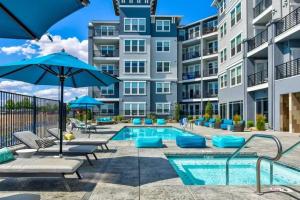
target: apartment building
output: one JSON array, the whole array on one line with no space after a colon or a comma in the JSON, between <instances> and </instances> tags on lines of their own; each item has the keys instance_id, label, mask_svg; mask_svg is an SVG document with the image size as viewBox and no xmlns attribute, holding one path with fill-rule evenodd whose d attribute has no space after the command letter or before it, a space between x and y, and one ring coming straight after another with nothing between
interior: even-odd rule
<instances>
[{"instance_id":1,"label":"apartment building","mask_svg":"<svg viewBox=\"0 0 300 200\"><path fill-rule=\"evenodd\" d=\"M219 7L219 24L220 56L219 75L220 89L219 93L220 111L222 116L232 117L235 114L242 114L245 120L255 120L257 114L261 114L265 115L270 129L293 132L300 132L300 108L299 104L300 100L299 68L300 46L300 25L299 11L300 1L292 0L233 0L229 1L225 0L214 0L213 5ZM227 61L223 62L223 50L227 44L230 48L229 56L238 49L242 52L238 56L242 66L241 73L237 73L230 71L223 75L223 71L231 66ZM239 46L235 48L234 36L230 34L238 33L231 24L235 23L239 30L243 32L241 40L238 41ZM240 99L242 111L235 109L231 112L230 101ZM224 38L224 23L227 23L227 32L230 36ZM241 84L237 87L232 87L232 82L236 84L236 80ZM240 78L235 79L237 74ZM223 102L227 102L226 106ZM236 15L237 12L240 16ZM237 61L231 61L229 63Z\"/></svg>"}]
</instances>

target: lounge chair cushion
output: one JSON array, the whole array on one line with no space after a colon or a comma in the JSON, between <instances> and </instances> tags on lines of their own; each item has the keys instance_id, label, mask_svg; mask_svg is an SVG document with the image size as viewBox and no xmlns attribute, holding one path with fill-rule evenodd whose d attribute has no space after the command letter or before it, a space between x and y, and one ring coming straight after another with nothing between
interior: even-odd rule
<instances>
[{"instance_id":1,"label":"lounge chair cushion","mask_svg":"<svg viewBox=\"0 0 300 200\"><path fill-rule=\"evenodd\" d=\"M89 154L94 152L98 149L97 148L96 146L88 145L63 145L63 152L68 154ZM59 151L59 145L55 145L50 147L42 149L39 149L38 152L47 153L58 153Z\"/></svg>"},{"instance_id":2,"label":"lounge chair cushion","mask_svg":"<svg viewBox=\"0 0 300 200\"><path fill-rule=\"evenodd\" d=\"M99 118L98 117L97 122L112 122L112 119L109 117L105 117L107 118Z\"/></svg>"},{"instance_id":3,"label":"lounge chair cushion","mask_svg":"<svg viewBox=\"0 0 300 200\"><path fill-rule=\"evenodd\" d=\"M45 138L44 139L40 139L36 140L36 142L40 149L41 148L47 148L52 146L56 144L53 140Z\"/></svg>"},{"instance_id":4,"label":"lounge chair cushion","mask_svg":"<svg viewBox=\"0 0 300 200\"><path fill-rule=\"evenodd\" d=\"M145 138L141 137L139 138L137 138L135 142L135 146L138 148L162 148L163 146L162 139L158 137L149 137Z\"/></svg>"},{"instance_id":5,"label":"lounge chair cushion","mask_svg":"<svg viewBox=\"0 0 300 200\"><path fill-rule=\"evenodd\" d=\"M206 139L204 137L200 136L177 136L176 139L176 143L178 147L185 148L205 148L206 146Z\"/></svg>"},{"instance_id":6,"label":"lounge chair cushion","mask_svg":"<svg viewBox=\"0 0 300 200\"><path fill-rule=\"evenodd\" d=\"M145 122L143 122L147 125L152 125L153 123L152 119L145 119Z\"/></svg>"},{"instance_id":7,"label":"lounge chair cushion","mask_svg":"<svg viewBox=\"0 0 300 200\"><path fill-rule=\"evenodd\" d=\"M26 145L30 148L34 149L38 149L40 148L36 142L36 140L40 140L41 138L29 131L24 131L20 132L16 132L13 134L14 136L15 137L20 141Z\"/></svg>"},{"instance_id":8,"label":"lounge chair cushion","mask_svg":"<svg viewBox=\"0 0 300 200\"><path fill-rule=\"evenodd\" d=\"M3 148L1 149L0 150L0 164L3 163L10 161L15 159L13 154L11 150L7 148Z\"/></svg>"},{"instance_id":9,"label":"lounge chair cushion","mask_svg":"<svg viewBox=\"0 0 300 200\"><path fill-rule=\"evenodd\" d=\"M238 148L245 144L245 138L236 136L213 136L212 138L212 142L214 146L222 148Z\"/></svg>"},{"instance_id":10,"label":"lounge chair cushion","mask_svg":"<svg viewBox=\"0 0 300 200\"><path fill-rule=\"evenodd\" d=\"M63 158L42 158L35 157L27 159L19 158L13 161L8 162L3 164L0 164L0 174L3 173L67 173L65 174L73 173L83 164L83 160L71 160Z\"/></svg>"},{"instance_id":11,"label":"lounge chair cushion","mask_svg":"<svg viewBox=\"0 0 300 200\"><path fill-rule=\"evenodd\" d=\"M133 124L136 125L141 125L142 123L141 119L139 118L134 118L132 121Z\"/></svg>"},{"instance_id":12,"label":"lounge chair cushion","mask_svg":"<svg viewBox=\"0 0 300 200\"><path fill-rule=\"evenodd\" d=\"M166 123L167 122L163 119L157 119L157 124L160 125L165 125Z\"/></svg>"}]
</instances>

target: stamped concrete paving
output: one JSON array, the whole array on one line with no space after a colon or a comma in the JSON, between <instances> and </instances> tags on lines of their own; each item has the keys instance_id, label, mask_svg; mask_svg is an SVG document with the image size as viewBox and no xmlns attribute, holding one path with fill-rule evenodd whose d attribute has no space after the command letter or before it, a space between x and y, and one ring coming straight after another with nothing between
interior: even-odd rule
<instances>
[{"instance_id":1,"label":"stamped concrete paving","mask_svg":"<svg viewBox=\"0 0 300 200\"><path fill-rule=\"evenodd\" d=\"M235 149L216 149L212 147L210 139L208 143L209 148L203 149L181 149L176 146L175 142L171 141L165 142L167 148L159 149L136 149L133 142L127 141L111 141L109 145L111 151L99 151L97 154L100 160L94 161L93 167L86 164L81 168L80 172L83 176L83 180L77 180L75 176L69 176L69 183L73 192L66 192L62 180L40 179L5 179L0 181L0 199L55 199L87 199L98 200L117 199L115 200L138 199L144 200L153 199L158 200L162 199L207 200L214 199L221 200L262 199L300 199L300 187L292 188L287 188L289 192L273 192L267 193L261 196L255 194L255 187L251 186L236 187L230 186L185 186L175 172L168 162L165 154L184 154L188 153L195 154L204 153L227 152L231 153ZM257 152L261 154L274 155L276 151L275 145L273 141L258 139L249 145L249 148L244 150L248 152ZM231 134L243 136L247 138L254 134L253 132L239 133L231 133L224 131L200 127L195 127L191 131L196 134L200 134L209 138L213 135ZM297 134L265 132L267 134L272 134L278 137L282 142L284 150L300 139ZM101 129L102 134L93 135L92 137L109 138L116 132L126 125L120 124L113 126L105 126ZM293 166L300 166L300 147L296 151L283 158L282 161ZM269 188L264 188L264 191L269 191ZM88 137L83 134L82 137Z\"/></svg>"}]
</instances>

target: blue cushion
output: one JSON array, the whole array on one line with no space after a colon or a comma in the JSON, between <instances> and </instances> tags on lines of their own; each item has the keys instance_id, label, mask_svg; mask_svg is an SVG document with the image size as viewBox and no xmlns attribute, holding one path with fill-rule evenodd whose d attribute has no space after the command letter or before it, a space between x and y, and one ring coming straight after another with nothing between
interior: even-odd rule
<instances>
[{"instance_id":1,"label":"blue cushion","mask_svg":"<svg viewBox=\"0 0 300 200\"><path fill-rule=\"evenodd\" d=\"M113 120L109 117L105 118L98 118L97 121L100 122L110 122Z\"/></svg>"},{"instance_id":2,"label":"blue cushion","mask_svg":"<svg viewBox=\"0 0 300 200\"><path fill-rule=\"evenodd\" d=\"M214 146L222 148L238 148L245 144L245 138L236 136L213 136L212 138L212 142Z\"/></svg>"},{"instance_id":3,"label":"blue cushion","mask_svg":"<svg viewBox=\"0 0 300 200\"><path fill-rule=\"evenodd\" d=\"M176 139L176 143L178 147L185 148L205 148L206 146L206 139L204 137L200 136L177 136Z\"/></svg>"},{"instance_id":4,"label":"blue cushion","mask_svg":"<svg viewBox=\"0 0 300 200\"><path fill-rule=\"evenodd\" d=\"M152 125L153 124L153 120L151 119L145 119L144 123L147 125Z\"/></svg>"},{"instance_id":5,"label":"blue cushion","mask_svg":"<svg viewBox=\"0 0 300 200\"><path fill-rule=\"evenodd\" d=\"M137 138L135 142L135 146L138 148L162 148L163 146L162 139L158 137L146 137L144 138L142 137L138 138Z\"/></svg>"},{"instance_id":6,"label":"blue cushion","mask_svg":"<svg viewBox=\"0 0 300 200\"><path fill-rule=\"evenodd\" d=\"M139 118L134 118L132 121L133 124L136 125L141 125L142 123L141 119Z\"/></svg>"},{"instance_id":7,"label":"blue cushion","mask_svg":"<svg viewBox=\"0 0 300 200\"><path fill-rule=\"evenodd\" d=\"M208 121L211 123L215 123L216 120L212 118Z\"/></svg>"},{"instance_id":8,"label":"blue cushion","mask_svg":"<svg viewBox=\"0 0 300 200\"><path fill-rule=\"evenodd\" d=\"M166 123L164 119L157 119L157 124L160 125L165 125Z\"/></svg>"},{"instance_id":9,"label":"blue cushion","mask_svg":"<svg viewBox=\"0 0 300 200\"><path fill-rule=\"evenodd\" d=\"M228 129L228 126L230 126L230 130L234 129L233 128L233 120L229 120L225 119L224 121L223 119L221 126L220 125L221 129L226 130Z\"/></svg>"},{"instance_id":10,"label":"blue cushion","mask_svg":"<svg viewBox=\"0 0 300 200\"><path fill-rule=\"evenodd\" d=\"M209 127L209 122L205 122L204 125L205 127Z\"/></svg>"},{"instance_id":11,"label":"blue cushion","mask_svg":"<svg viewBox=\"0 0 300 200\"><path fill-rule=\"evenodd\" d=\"M10 161L15 159L13 154L11 150L7 148L3 148L1 149L0 150L0 164L3 163Z\"/></svg>"}]
</instances>

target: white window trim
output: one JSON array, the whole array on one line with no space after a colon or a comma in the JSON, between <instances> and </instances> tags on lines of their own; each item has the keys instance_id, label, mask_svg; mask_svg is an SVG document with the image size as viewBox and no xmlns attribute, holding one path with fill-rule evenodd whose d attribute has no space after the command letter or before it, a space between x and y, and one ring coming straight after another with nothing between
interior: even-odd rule
<instances>
[{"instance_id":1,"label":"white window trim","mask_svg":"<svg viewBox=\"0 0 300 200\"><path fill-rule=\"evenodd\" d=\"M146 106L146 102L124 102L123 107L124 112L124 116L146 116L146 110L147 110ZM137 108L138 114L139 115L132 115L132 105L134 104L138 105L138 110ZM139 106L140 108L140 104L144 104L144 109L145 107L144 111L144 115L140 115L139 110L140 112ZM126 115L125 105L128 104L130 105L130 115Z\"/></svg>"},{"instance_id":2,"label":"white window trim","mask_svg":"<svg viewBox=\"0 0 300 200\"><path fill-rule=\"evenodd\" d=\"M108 94L108 90L110 86L106 86L108 87L101 87L101 95L104 96L110 96L115 95L115 87L113 86L112 85L113 89L112 88L113 93L112 94ZM102 91L105 90L107 94L103 94Z\"/></svg>"},{"instance_id":3,"label":"white window trim","mask_svg":"<svg viewBox=\"0 0 300 200\"><path fill-rule=\"evenodd\" d=\"M146 91L147 86L147 82L145 81L124 81L123 84L123 95L126 96L144 96L148 93ZM145 85L144 89L144 93L142 94L139 93L139 85L140 83L144 83ZM132 83L137 83L137 94L133 94L132 91ZM130 93L128 94L125 93L125 85L126 83L130 83Z\"/></svg>"},{"instance_id":4,"label":"white window trim","mask_svg":"<svg viewBox=\"0 0 300 200\"><path fill-rule=\"evenodd\" d=\"M157 40L156 43L155 49L157 53L166 53L170 52L171 46L171 41L169 40ZM162 42L163 45L166 41L167 42L169 43L169 50L168 51L164 51L164 44L162 47L162 51L157 51L158 42Z\"/></svg>"},{"instance_id":5,"label":"white window trim","mask_svg":"<svg viewBox=\"0 0 300 200\"><path fill-rule=\"evenodd\" d=\"M146 18L124 18L124 32L146 32L147 26L147 22ZM138 29L137 31L132 30L132 25L133 27L132 23L132 20L138 20L138 23L137 27L138 25ZM145 21L145 30L143 31L138 30L141 29L140 28L140 20L141 20L144 19ZM126 30L125 28L126 24L125 22L127 19L131 20L130 29L131 30Z\"/></svg>"},{"instance_id":6,"label":"white window trim","mask_svg":"<svg viewBox=\"0 0 300 200\"><path fill-rule=\"evenodd\" d=\"M163 74L171 73L171 61L156 61L156 73ZM161 62L162 64L167 63L169 63L169 71L166 71L158 72L157 68L158 70L158 63ZM164 66L162 66L162 69L164 69Z\"/></svg>"},{"instance_id":7,"label":"white window trim","mask_svg":"<svg viewBox=\"0 0 300 200\"><path fill-rule=\"evenodd\" d=\"M156 28L156 32L170 32L171 30L171 21L170 20L156 20ZM169 22L169 25L168 28L169 26L168 30L164 30L165 25L163 24L167 21ZM162 26L163 30L158 30L158 23L157 22L162 22Z\"/></svg>"},{"instance_id":8,"label":"white window trim","mask_svg":"<svg viewBox=\"0 0 300 200\"><path fill-rule=\"evenodd\" d=\"M124 71L123 69L124 74L128 75L137 74L146 74L147 72L146 73L147 69L147 61L145 60L124 60L124 68L123 66ZM138 67L138 71L137 73L133 73L132 70L132 62L136 62L141 63L139 62L144 62L145 66L144 64L145 71L141 73L140 71L139 73L139 64ZM129 73L125 71L125 64L126 62L130 62L131 66L130 67L130 71Z\"/></svg>"},{"instance_id":9,"label":"white window trim","mask_svg":"<svg viewBox=\"0 0 300 200\"><path fill-rule=\"evenodd\" d=\"M169 115L171 112L171 103L167 102L168 103L160 102L155 104L156 106L156 114L159 115ZM158 105L162 105L162 113L159 113L158 110ZM164 112L165 108L164 106L168 106L168 109L170 111L166 113Z\"/></svg>"},{"instance_id":10,"label":"white window trim","mask_svg":"<svg viewBox=\"0 0 300 200\"><path fill-rule=\"evenodd\" d=\"M131 53L138 54L142 54L147 53L147 48L146 50L147 46L146 41L145 39L124 39L123 45L124 45L123 53L126 54L133 54ZM132 42L133 40L137 40L138 41L138 45L137 48L138 46L138 51L136 52L132 51L132 45L133 47ZM145 46L144 47L144 51L139 51L139 45L140 41L144 41ZM125 46L126 41L130 40L128 41L130 41L130 51L126 51L126 44Z\"/></svg>"},{"instance_id":11,"label":"white window trim","mask_svg":"<svg viewBox=\"0 0 300 200\"><path fill-rule=\"evenodd\" d=\"M230 27L233 28L234 27L242 21L242 5L241 1L237 3L236 3L233 9L229 12L230 14ZM236 9L239 4L240 4L241 8L241 17L239 21L237 21L237 14ZM231 14L234 10L235 21L234 25L231 24L231 20L232 20L231 18Z\"/></svg>"},{"instance_id":12,"label":"white window trim","mask_svg":"<svg viewBox=\"0 0 300 200\"><path fill-rule=\"evenodd\" d=\"M237 66L232 68L229 70L230 86L232 88L239 86L243 84L243 71L242 64L241 64ZM238 83L237 85L237 68L240 67L241 67L241 83ZM235 80L236 84L234 85L232 85L232 82L231 73L234 69L235 71Z\"/></svg>"},{"instance_id":13,"label":"white window trim","mask_svg":"<svg viewBox=\"0 0 300 200\"><path fill-rule=\"evenodd\" d=\"M228 87L228 76L226 71L225 73L224 73L219 76L220 84L220 89L224 89ZM225 84L225 75L226 77L226 87ZM222 83L223 83L224 86L222 88ZM223 78L223 82L222 82L222 78Z\"/></svg>"},{"instance_id":14,"label":"white window trim","mask_svg":"<svg viewBox=\"0 0 300 200\"><path fill-rule=\"evenodd\" d=\"M171 94L171 82L156 82L156 91L155 89L156 93L157 94ZM157 91L158 87L157 88L158 84L162 84L163 88L162 86L162 92L159 92ZM164 88L165 84L168 84L169 86L169 92L164 92L165 86Z\"/></svg>"},{"instance_id":15,"label":"white window trim","mask_svg":"<svg viewBox=\"0 0 300 200\"><path fill-rule=\"evenodd\" d=\"M242 36L242 32L239 32L241 33L235 35L232 39L230 39L230 58L236 57L236 56L241 54L243 50L243 46L242 48L243 43ZM237 37L240 36L241 36L241 51L239 52L237 52ZM235 53L236 54L232 55L232 51L231 50L232 50L231 41L234 40L235 42Z\"/></svg>"},{"instance_id":16,"label":"white window trim","mask_svg":"<svg viewBox=\"0 0 300 200\"><path fill-rule=\"evenodd\" d=\"M108 111L108 109L102 109L102 106L112 106L110 105L114 106L112 108L114 114L115 112L115 105L113 104L107 103L109 104L105 104L101 105L100 110L101 115L102 114L106 114L109 112L105 113L103 113L102 110L107 110Z\"/></svg>"},{"instance_id":17,"label":"white window trim","mask_svg":"<svg viewBox=\"0 0 300 200\"><path fill-rule=\"evenodd\" d=\"M116 26L108 25L101 25L100 28L101 37L102 36L111 36L107 34L105 35L104 35L102 31L104 30L101 28L106 28L106 32L108 33L109 31L108 30L109 28L113 28L113 34L116 30Z\"/></svg>"}]
</instances>

